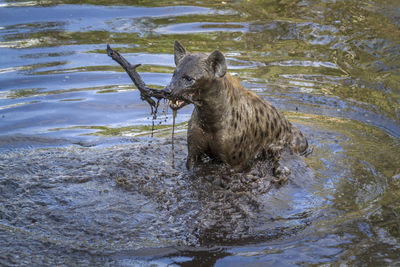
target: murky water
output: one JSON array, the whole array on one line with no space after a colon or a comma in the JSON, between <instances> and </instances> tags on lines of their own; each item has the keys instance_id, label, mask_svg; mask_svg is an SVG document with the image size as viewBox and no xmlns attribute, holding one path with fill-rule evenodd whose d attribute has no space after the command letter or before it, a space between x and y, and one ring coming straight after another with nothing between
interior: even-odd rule
<instances>
[{"instance_id":1,"label":"murky water","mask_svg":"<svg viewBox=\"0 0 400 267\"><path fill-rule=\"evenodd\" d=\"M127 1L59 1L0 1L0 265L133 265L244 266L333 264L395 266L400 264L400 5L397 0L379 1L256 1L180 1L173 4L162 1L141 1L137 4ZM193 52L209 52L219 48L227 56L230 72L238 77L244 85L274 104L309 137L315 151L308 159L285 153L282 161L293 170L288 184L277 186L270 183L270 170L259 163L249 174L232 174L222 166L209 163L193 172L185 170L186 147L185 134L191 106L178 112L175 146L171 149L172 113L162 106L155 124L155 137L151 139L152 119L149 108L122 69L105 54L107 42L133 63L144 64L139 70L148 86L161 87L168 83L174 68L172 50L176 38Z\"/></svg>"}]
</instances>

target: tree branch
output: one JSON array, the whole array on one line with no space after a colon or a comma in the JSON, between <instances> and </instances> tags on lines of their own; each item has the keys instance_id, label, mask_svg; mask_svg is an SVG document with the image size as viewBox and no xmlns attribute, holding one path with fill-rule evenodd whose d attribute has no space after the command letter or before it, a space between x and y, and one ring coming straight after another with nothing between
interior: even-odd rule
<instances>
[{"instance_id":1,"label":"tree branch","mask_svg":"<svg viewBox=\"0 0 400 267\"><path fill-rule=\"evenodd\" d=\"M153 97L157 99L157 103L161 99L167 99L172 100L170 94L165 91L151 88L146 86L144 82L139 74L136 70L141 64L132 65L122 56L118 52L114 50L107 44L107 54L114 60L122 66L122 67L127 73L140 92L141 99L147 101L151 107L153 112L154 107L157 111L158 104L151 98Z\"/></svg>"}]
</instances>

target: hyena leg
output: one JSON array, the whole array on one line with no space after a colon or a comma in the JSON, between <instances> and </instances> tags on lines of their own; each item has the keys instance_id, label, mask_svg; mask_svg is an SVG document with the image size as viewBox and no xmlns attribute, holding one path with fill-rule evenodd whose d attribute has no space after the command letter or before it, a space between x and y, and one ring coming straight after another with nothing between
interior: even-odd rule
<instances>
[{"instance_id":1,"label":"hyena leg","mask_svg":"<svg viewBox=\"0 0 400 267\"><path fill-rule=\"evenodd\" d=\"M188 155L187 159L186 164L187 169L191 169L197 164L200 162L204 154L204 149L201 148L194 144L190 145L191 141L190 143L188 139Z\"/></svg>"},{"instance_id":2,"label":"hyena leg","mask_svg":"<svg viewBox=\"0 0 400 267\"><path fill-rule=\"evenodd\" d=\"M275 176L272 182L281 184L286 182L288 179L291 172L287 167L283 166L279 163L281 156L281 152L283 149L283 145L275 145L270 147L269 146L269 151L272 156L272 160L273 174Z\"/></svg>"},{"instance_id":3,"label":"hyena leg","mask_svg":"<svg viewBox=\"0 0 400 267\"><path fill-rule=\"evenodd\" d=\"M192 120L189 120L188 127L188 133L187 137L188 147L188 155L187 159L186 164L187 169L192 169L197 163L201 162L201 160L206 153L208 146L208 138L204 134L200 127L195 123L192 122Z\"/></svg>"}]
</instances>

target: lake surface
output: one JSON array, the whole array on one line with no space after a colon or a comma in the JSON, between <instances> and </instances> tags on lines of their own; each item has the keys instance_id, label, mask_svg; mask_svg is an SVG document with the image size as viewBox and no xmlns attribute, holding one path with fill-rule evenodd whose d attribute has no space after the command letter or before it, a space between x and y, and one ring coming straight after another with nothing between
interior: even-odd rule
<instances>
[{"instance_id":1,"label":"lake surface","mask_svg":"<svg viewBox=\"0 0 400 267\"><path fill-rule=\"evenodd\" d=\"M208 1L76 1L0 1L0 265L11 266L53 265L172 266L286 266L332 264L391 266L400 266L400 4L398 0L377 1ZM232 174L222 166L210 164L195 172L188 172L184 166L187 153L185 135L192 108L188 106L178 112L174 151L171 145L172 116L165 103L161 103L158 116L154 120L147 103L140 100L139 92L119 65L108 57L105 50L108 43L133 63L144 64L138 70L149 87L161 88L169 83L173 70L173 40L179 40L190 52L209 52L219 48L227 58L229 71L245 86L271 102L308 136L315 152L306 158L285 154L282 160L292 171L289 182L281 186L271 186L269 169L264 166L256 166L250 174Z\"/></svg>"}]
</instances>

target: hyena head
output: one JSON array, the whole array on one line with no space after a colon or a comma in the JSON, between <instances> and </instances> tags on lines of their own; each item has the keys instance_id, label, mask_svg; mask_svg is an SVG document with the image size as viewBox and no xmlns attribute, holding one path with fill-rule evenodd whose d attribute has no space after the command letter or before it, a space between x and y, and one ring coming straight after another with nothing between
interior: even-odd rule
<instances>
[{"instance_id":1,"label":"hyena head","mask_svg":"<svg viewBox=\"0 0 400 267\"><path fill-rule=\"evenodd\" d=\"M209 84L215 79L221 78L225 76L227 68L225 57L220 51L216 50L208 56L201 53L190 53L177 41L174 42L174 57L176 68L174 72L170 83L164 90L171 94L174 100L171 104L172 108L178 109L187 104L192 103L196 104L196 98L201 92Z\"/></svg>"}]
</instances>

